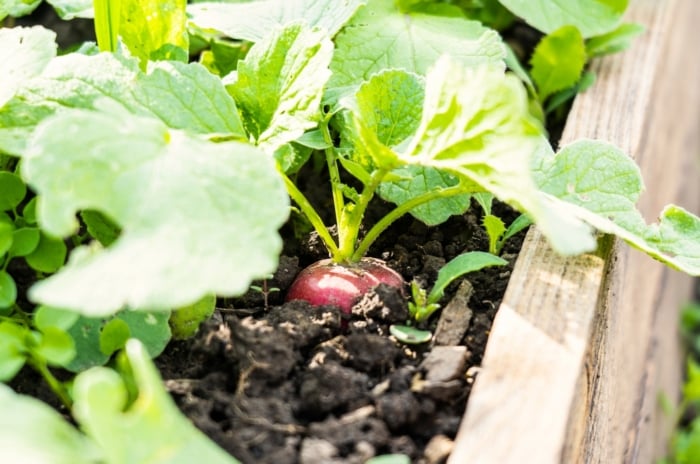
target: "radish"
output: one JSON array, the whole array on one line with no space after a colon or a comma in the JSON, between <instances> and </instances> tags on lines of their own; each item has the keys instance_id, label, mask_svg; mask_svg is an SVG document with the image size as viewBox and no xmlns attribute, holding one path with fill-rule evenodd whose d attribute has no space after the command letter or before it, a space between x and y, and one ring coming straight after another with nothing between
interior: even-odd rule
<instances>
[{"instance_id":1,"label":"radish","mask_svg":"<svg viewBox=\"0 0 700 464\"><path fill-rule=\"evenodd\" d=\"M373 288L382 283L403 290L405 282L402 276L379 259L364 257L357 262L350 264L339 264L330 259L320 260L306 268L298 275L288 291L286 300L304 300L314 305L334 305L340 307L343 313L350 314L353 306L359 298Z\"/></svg>"}]
</instances>

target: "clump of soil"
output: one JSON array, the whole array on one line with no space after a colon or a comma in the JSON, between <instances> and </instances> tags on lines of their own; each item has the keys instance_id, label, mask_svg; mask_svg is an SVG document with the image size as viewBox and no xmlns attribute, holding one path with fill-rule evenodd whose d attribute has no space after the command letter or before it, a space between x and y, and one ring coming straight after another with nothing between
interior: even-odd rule
<instances>
[{"instance_id":1,"label":"clump of soil","mask_svg":"<svg viewBox=\"0 0 700 464\"><path fill-rule=\"evenodd\" d=\"M474 287L467 306L472 315L458 346L402 345L389 335L389 325L408 321L407 298L399 291L382 285L356 303L349 318L332 306L313 307L302 301L283 303L284 292L300 269L321 257L322 251L312 243L287 247L298 254L282 256L279 269L264 291L252 291L238 300L220 301L221 308L193 340L173 342L157 362L176 403L199 428L243 463L362 463L376 455L401 452L417 463L443 462L459 427L473 379L474 367L480 364L491 323L508 281L511 267L492 268L465 276ZM454 217L439 227L430 228L408 217L398 222L371 251L385 260L409 281L415 279L430 287L443 264L462 252L486 249L487 243L477 215L469 214ZM507 245L504 255L512 263L520 242L516 239ZM449 286L443 306L452 299L461 282ZM509 222L514 214L501 206L496 212ZM435 329L437 317L424 328Z\"/></svg>"}]
</instances>

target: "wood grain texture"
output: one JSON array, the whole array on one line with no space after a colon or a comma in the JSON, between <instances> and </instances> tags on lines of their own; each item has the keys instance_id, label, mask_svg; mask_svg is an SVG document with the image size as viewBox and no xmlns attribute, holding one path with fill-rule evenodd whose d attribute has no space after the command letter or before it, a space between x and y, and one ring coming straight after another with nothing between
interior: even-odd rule
<instances>
[{"instance_id":1,"label":"wood grain texture","mask_svg":"<svg viewBox=\"0 0 700 464\"><path fill-rule=\"evenodd\" d=\"M615 266L605 296L596 312L590 354L586 363L591 379L602 379L591 384L585 403L590 404L587 419L575 425L586 430L583 441L570 443L572 454L564 457L564 462L602 462L651 463L663 454L671 423L659 408L658 395L662 393L677 401L682 365L677 333L679 309L691 296L692 280L623 245L617 249ZM653 221L667 202L679 203L694 212L700 211L700 168L700 52L688 49L700 41L700 3L695 0L679 0L668 2L663 21L654 11L663 2L651 1L644 13L657 20L660 55L652 77L651 95L640 137L632 151L641 167L648 189L638 205L648 221Z\"/></svg>"},{"instance_id":2,"label":"wood grain texture","mask_svg":"<svg viewBox=\"0 0 700 464\"><path fill-rule=\"evenodd\" d=\"M656 397L662 386L673 399L679 383L677 321L679 305L688 297L691 279L673 271L622 244L602 247L598 257L590 255L565 259L554 254L537 230L530 230L496 319L482 364L449 463L585 463L652 462L664 443L667 427L658 411ZM599 80L592 89L577 98L564 131L563 144L582 138L606 139L622 148L640 163L648 190L638 205L648 221L653 221L665 203L678 202L697 213L699 200L697 163L700 152L700 103L698 99L700 54L687 50L700 40L699 2L695 0L632 0L626 20L643 23L648 30L628 51L593 63Z\"/></svg>"}]
</instances>

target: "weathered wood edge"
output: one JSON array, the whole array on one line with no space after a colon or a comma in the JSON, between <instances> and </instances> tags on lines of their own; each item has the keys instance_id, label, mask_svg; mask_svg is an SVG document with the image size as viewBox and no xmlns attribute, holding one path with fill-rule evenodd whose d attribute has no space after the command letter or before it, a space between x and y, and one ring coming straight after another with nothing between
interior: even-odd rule
<instances>
[{"instance_id":1,"label":"weathered wood edge","mask_svg":"<svg viewBox=\"0 0 700 464\"><path fill-rule=\"evenodd\" d=\"M590 380L576 401L588 405L585 417L572 415L566 447L562 462L631 462L651 463L664 454L673 419L661 410L658 395L663 394L672 400L677 400L682 374L682 361L678 333L678 311L691 295L692 280L663 266L624 246L620 246L615 255L614 268L606 282L606 290L596 312L585 373ZM677 202L697 213L700 209L700 96L700 54L688 49L700 41L700 3L692 0L678 0L669 6L666 24L670 33L663 35L648 108L641 142L634 152L649 188L638 205L651 221L669 200Z\"/></svg>"},{"instance_id":2,"label":"weathered wood edge","mask_svg":"<svg viewBox=\"0 0 700 464\"><path fill-rule=\"evenodd\" d=\"M597 256L589 255L565 259L553 253L537 230L532 230L528 235L492 330L486 352L449 463L489 463L622 462L622 456L635 462L641 449L639 413L649 402L640 383L649 378L650 372L640 372L639 356L612 356L614 362L608 364L605 349L624 349L615 344L601 343L601 339L612 340L606 329L612 318L617 332L625 328L627 320L615 318L621 294L631 293L640 284L630 280L634 270L654 268L649 285L634 302L643 304L645 313L631 327L640 331L643 370L657 343L650 334L665 281L679 279L679 273L667 278L669 271L638 253L618 252L615 246ZM696 3L692 0L632 0L627 19L645 24L648 32L627 52L601 60L594 65L599 80L592 90L577 98L562 138L563 144L583 137L610 141L637 158L646 176L653 166L652 155L646 156L658 128L650 124L650 110L659 81L669 81L668 70L659 68L682 14L680 6ZM660 210L659 201L650 201L648 194L639 206L650 221ZM607 388L599 379L618 375L635 377L621 379L619 385L635 384L630 387ZM678 201L679 192L676 181L676 192L662 191L657 195L665 201ZM684 173L675 163L666 170L677 181ZM636 365L623 373L609 372L632 360ZM668 158L682 157L678 146L675 152L666 151ZM627 342L637 338L631 330L624 338ZM605 418L620 414L613 422ZM619 393L633 395L614 398ZM675 124L688 126L692 121ZM606 448L599 452L590 447ZM596 400L603 402L592 407Z\"/></svg>"}]
</instances>

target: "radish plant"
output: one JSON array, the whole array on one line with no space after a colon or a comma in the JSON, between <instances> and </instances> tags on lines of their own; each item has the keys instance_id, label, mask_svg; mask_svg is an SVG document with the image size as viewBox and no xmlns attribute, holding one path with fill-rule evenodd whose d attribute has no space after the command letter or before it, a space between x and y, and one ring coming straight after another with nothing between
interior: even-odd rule
<instances>
[{"instance_id":1,"label":"radish plant","mask_svg":"<svg viewBox=\"0 0 700 464\"><path fill-rule=\"evenodd\" d=\"M542 127L530 108L575 85L576 70L561 75L539 58L529 86L527 72L506 73L505 62L513 63L498 33L446 6L433 15L416 2L349 1L341 3L298 0L278 9L277 0L242 3L199 3L188 6L189 25L181 13L185 3L173 1L168 9L150 2L123 2L119 18L101 21L109 30L97 37L112 37L117 29L121 44L116 51L99 53L91 48L57 57L52 35L40 28L3 30L3 50L18 47L34 58L18 62L13 73L2 76L4 93L0 110L0 151L21 158L21 176L38 195L37 221L46 236L65 237L77 231L76 212L94 210L117 226L118 236L108 245L77 246L65 268L31 288L29 298L38 303L75 309L87 316L104 316L125 308L166 310L190 305L207 295L231 296L244 292L252 281L273 272L282 243L276 230L288 219L290 197L318 233L334 263L351 266L361 261L377 238L398 218L408 213L431 226L467 210L472 195L488 193L518 209L538 225L557 251L566 254L584 253L597 245L591 227L618 235L673 266L697 274L691 242L697 219L676 207L667 209L659 226L646 226L632 206L642 187L636 167L624 154L600 141L575 144L554 155L544 140ZM600 8L561 21L560 15L542 18L536 10L521 16L550 35L567 23L578 28L585 45L598 41L585 56L614 48L621 11ZM294 181L294 174L315 151L320 152L328 171L336 237ZM200 63L186 63L187 30L201 35L188 37L194 42L210 41L212 52ZM361 234L367 208L379 196L396 207ZM567 32L539 48L538 56L546 57L579 35ZM253 45L222 53L222 36ZM601 15L611 25L601 37ZM146 18L159 26L147 29ZM351 176L356 189L343 180Z\"/></svg>"},{"instance_id":2,"label":"radish plant","mask_svg":"<svg viewBox=\"0 0 700 464\"><path fill-rule=\"evenodd\" d=\"M657 224L647 225L634 206L643 187L637 168L627 155L605 142L582 140L553 153L541 126L542 116L592 81L584 66L587 58L623 48L639 27L619 23L627 1L558 0L473 2L465 8L407 0L270 0L236 3L195 3L186 7L184 0L95 1L98 44L86 44L76 52L58 55L54 34L40 27L0 29L0 206L0 376L7 381L27 362L46 374L53 365L88 371L78 374L72 392L46 375L86 433L81 434L37 405L0 388L0 403L19 412L4 416L47 420L64 440L47 439L48 453L90 463L112 454L124 462L135 462L164 448L190 463L193 455L211 462L232 462L179 419L144 354L156 355L170 336L187 338L214 309L215 296L236 296L275 270L282 245L278 229L287 221L292 201L311 224L327 248L330 261L316 265L312 285L295 284L289 296L340 305L346 312L355 295L380 282L403 288L403 278L366 256L375 240L397 219L407 213L432 226L468 209L472 196L492 196L515 207L533 221L561 254L578 254L596 248L595 231L614 234L669 265L693 275L700 275L700 219L677 206L666 207ZM328 174L336 236L293 179L314 153L319 154ZM498 33L475 18L500 28L515 15L546 34L528 66L518 62ZM17 446L0 449L1 461L16 462L15 449L34 451L36 429L9 428L2 433ZM414 288L414 315L425 320L436 306L444 278L427 295ZM42 274L20 300L12 266L22 260ZM379 197L396 207L362 232L367 207ZM0 19L22 15L40 2L9 0L0 5ZM507 233L490 219L491 251L498 251ZM98 367L124 346L116 371ZM174 427L171 435L148 423L153 416ZM330 280L345 287L330 289L331 298L316 290ZM79 1L50 2L86 14ZM135 436L149 436L135 447L120 446ZM200 62L189 62L189 51L199 52ZM128 403L136 385L142 396ZM85 229L94 242L83 243Z\"/></svg>"}]
</instances>

